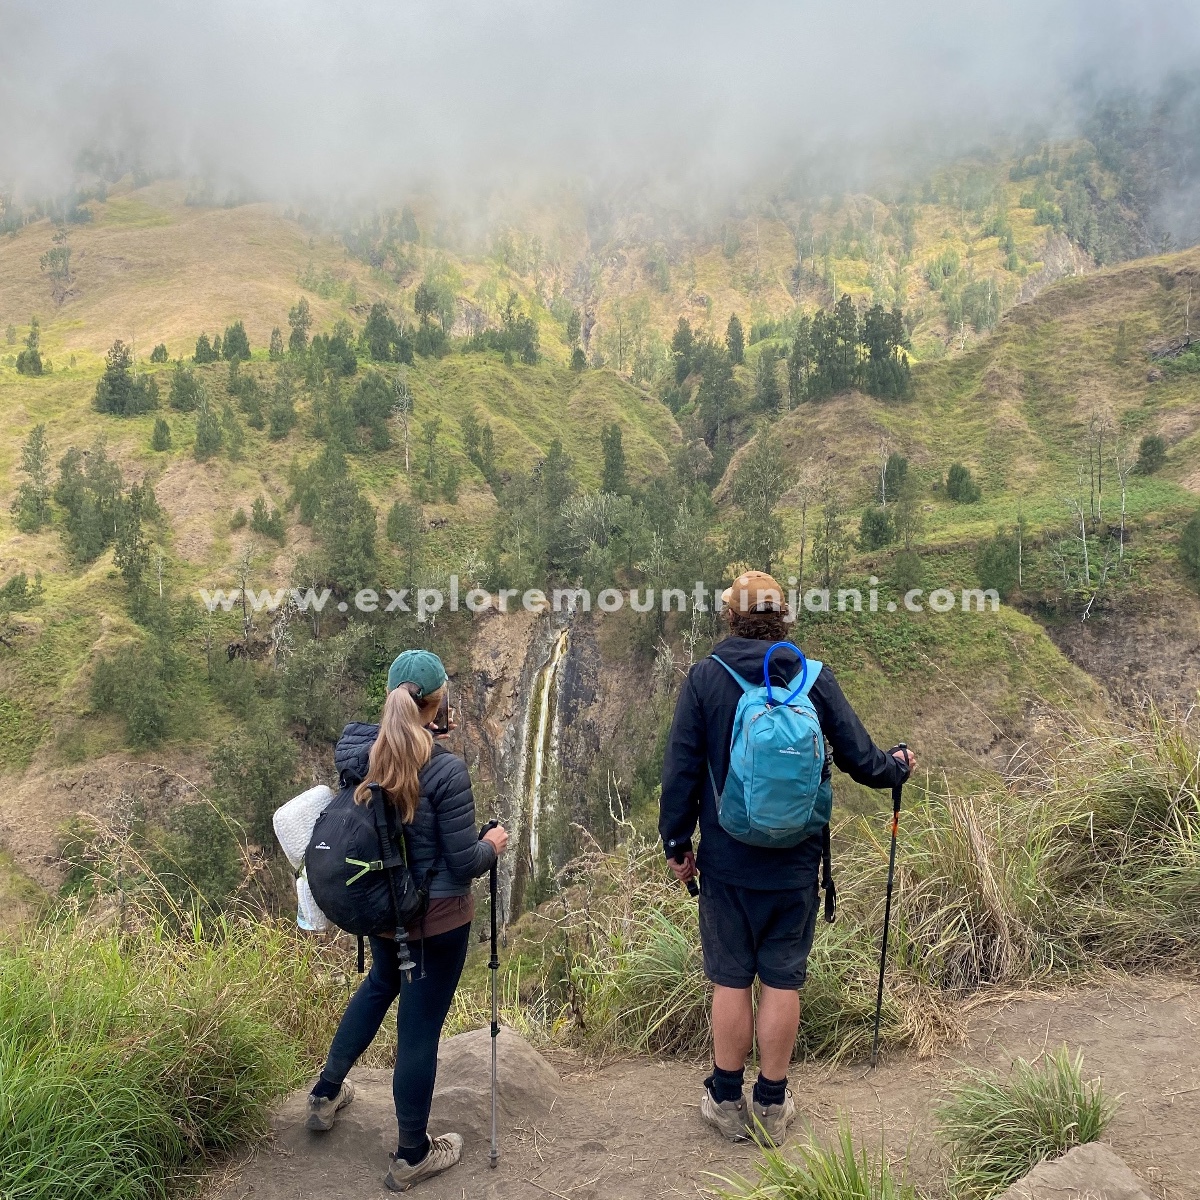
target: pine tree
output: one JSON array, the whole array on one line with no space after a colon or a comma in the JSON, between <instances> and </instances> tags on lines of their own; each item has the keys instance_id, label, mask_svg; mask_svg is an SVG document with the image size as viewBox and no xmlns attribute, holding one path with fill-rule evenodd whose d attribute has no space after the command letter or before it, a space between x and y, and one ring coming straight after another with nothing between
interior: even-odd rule
<instances>
[{"instance_id":1,"label":"pine tree","mask_svg":"<svg viewBox=\"0 0 1200 1200\"><path fill-rule=\"evenodd\" d=\"M219 352L215 350L208 337L207 332L203 332L197 340L193 360L197 364L205 364L215 361L219 358Z\"/></svg>"},{"instance_id":2,"label":"pine tree","mask_svg":"<svg viewBox=\"0 0 1200 1200\"><path fill-rule=\"evenodd\" d=\"M18 529L26 533L35 533L50 521L49 448L46 436L46 427L43 422L32 429L22 448L20 471L24 477L18 488L11 510L15 517Z\"/></svg>"},{"instance_id":3,"label":"pine tree","mask_svg":"<svg viewBox=\"0 0 1200 1200\"><path fill-rule=\"evenodd\" d=\"M156 419L151 442L152 449L159 452L170 450L172 446L172 436L170 427L166 420L160 417Z\"/></svg>"},{"instance_id":4,"label":"pine tree","mask_svg":"<svg viewBox=\"0 0 1200 1200\"><path fill-rule=\"evenodd\" d=\"M40 322L36 316L31 316L29 332L26 339L24 349L18 353L16 360L16 370L21 374L29 376L40 376L43 372L43 362L40 352Z\"/></svg>"},{"instance_id":5,"label":"pine tree","mask_svg":"<svg viewBox=\"0 0 1200 1200\"><path fill-rule=\"evenodd\" d=\"M619 495L628 494L628 485L626 475L626 464L620 425L615 422L604 427L601 434L601 443L603 454L603 470L601 488L603 492Z\"/></svg>"},{"instance_id":6,"label":"pine tree","mask_svg":"<svg viewBox=\"0 0 1200 1200\"><path fill-rule=\"evenodd\" d=\"M418 503L396 501L389 512L386 523L386 536L399 550L401 556L404 584L411 584L420 567L425 536L424 519Z\"/></svg>"},{"instance_id":7,"label":"pine tree","mask_svg":"<svg viewBox=\"0 0 1200 1200\"><path fill-rule=\"evenodd\" d=\"M197 461L205 461L219 452L223 443L221 422L206 400L201 402L197 417L194 456Z\"/></svg>"},{"instance_id":8,"label":"pine tree","mask_svg":"<svg viewBox=\"0 0 1200 1200\"><path fill-rule=\"evenodd\" d=\"M222 345L221 353L223 358L228 361L249 361L251 357L250 344L242 321L238 320L226 329Z\"/></svg>"},{"instance_id":9,"label":"pine tree","mask_svg":"<svg viewBox=\"0 0 1200 1200\"><path fill-rule=\"evenodd\" d=\"M184 366L182 360L177 360L172 373L168 402L171 409L182 412L196 411L203 399L203 392L199 381L192 370Z\"/></svg>"},{"instance_id":10,"label":"pine tree","mask_svg":"<svg viewBox=\"0 0 1200 1200\"><path fill-rule=\"evenodd\" d=\"M693 368L695 351L695 339L689 323L685 317L680 317L672 339L671 350L676 384L682 384Z\"/></svg>"},{"instance_id":11,"label":"pine tree","mask_svg":"<svg viewBox=\"0 0 1200 1200\"><path fill-rule=\"evenodd\" d=\"M291 381L285 374L281 374L275 385L269 409L269 439L276 442L288 436L298 420L294 404Z\"/></svg>"},{"instance_id":12,"label":"pine tree","mask_svg":"<svg viewBox=\"0 0 1200 1200\"><path fill-rule=\"evenodd\" d=\"M288 319L290 330L288 348L293 354L302 354L308 349L308 336L312 323L312 318L310 306L306 298L302 296L295 306L289 310Z\"/></svg>"},{"instance_id":13,"label":"pine tree","mask_svg":"<svg viewBox=\"0 0 1200 1200\"><path fill-rule=\"evenodd\" d=\"M755 392L755 401L758 408L769 413L777 413L783 406L783 393L778 381L774 348L767 344L761 351L756 369Z\"/></svg>"},{"instance_id":14,"label":"pine tree","mask_svg":"<svg viewBox=\"0 0 1200 1200\"><path fill-rule=\"evenodd\" d=\"M269 344L269 358L273 361L278 361L282 359L284 354L284 345L281 331L278 327L274 327L271 332Z\"/></svg>"},{"instance_id":15,"label":"pine tree","mask_svg":"<svg viewBox=\"0 0 1200 1200\"><path fill-rule=\"evenodd\" d=\"M789 400L792 406L799 404L808 393L808 383L813 363L812 320L807 314L801 314L798 320L796 330L787 360L787 384Z\"/></svg>"},{"instance_id":16,"label":"pine tree","mask_svg":"<svg viewBox=\"0 0 1200 1200\"><path fill-rule=\"evenodd\" d=\"M148 495L142 485L134 484L118 504L114 544L114 561L130 590L135 591L140 587L144 574L150 564L150 547L142 529L143 520L154 507L152 492Z\"/></svg>"},{"instance_id":17,"label":"pine tree","mask_svg":"<svg viewBox=\"0 0 1200 1200\"><path fill-rule=\"evenodd\" d=\"M736 313L733 313L730 318L726 331L725 340L730 361L734 366L742 363L744 359L745 340L743 327Z\"/></svg>"}]
</instances>

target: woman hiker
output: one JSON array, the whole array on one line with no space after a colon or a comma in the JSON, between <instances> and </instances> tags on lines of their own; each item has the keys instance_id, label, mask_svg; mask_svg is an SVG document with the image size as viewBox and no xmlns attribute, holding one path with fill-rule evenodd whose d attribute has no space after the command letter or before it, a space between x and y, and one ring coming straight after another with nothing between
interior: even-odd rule
<instances>
[{"instance_id":1,"label":"woman hiker","mask_svg":"<svg viewBox=\"0 0 1200 1200\"><path fill-rule=\"evenodd\" d=\"M408 650L397 656L388 673L387 694L379 726L354 722L346 726L334 754L343 787L357 785L356 802L370 800L369 784L378 784L400 816L413 877L423 880L432 868L429 906L422 923L407 929L413 956L424 968L403 980L391 938L371 936L372 966L347 1007L332 1042L326 1063L308 1099L308 1129L328 1131L355 1094L347 1073L371 1043L396 996L398 1047L392 1086L398 1126L398 1145L384 1183L399 1192L458 1163L464 1142L457 1132L428 1137L427 1124L433 1095L440 1035L464 966L474 908L471 880L487 873L507 847L508 834L496 826L477 841L475 806L466 762L435 741L427 726L434 721L448 684L442 660L427 650Z\"/></svg>"}]
</instances>

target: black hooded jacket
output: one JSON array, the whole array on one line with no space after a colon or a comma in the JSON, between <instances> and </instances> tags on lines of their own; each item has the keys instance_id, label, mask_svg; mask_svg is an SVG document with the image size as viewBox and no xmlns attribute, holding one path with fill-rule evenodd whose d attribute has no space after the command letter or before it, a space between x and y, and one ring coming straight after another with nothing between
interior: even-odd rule
<instances>
[{"instance_id":1,"label":"black hooded jacket","mask_svg":"<svg viewBox=\"0 0 1200 1200\"><path fill-rule=\"evenodd\" d=\"M759 890L810 888L817 881L821 856L821 838L817 835L787 849L756 847L735 840L720 826L707 763L711 768L718 788L723 789L728 768L734 717L743 691L720 664L707 657L692 667L680 692L664 758L659 828L668 859L688 850L698 821L701 835L696 861L701 874L726 884ZM874 788L893 787L907 778L906 767L874 744L826 664L809 693L826 741L825 778L830 775L830 760L859 783ZM730 636L712 651L748 682L761 683L768 642ZM771 685L785 686L799 672L799 656L783 646L770 656Z\"/></svg>"},{"instance_id":2,"label":"black hooded jacket","mask_svg":"<svg viewBox=\"0 0 1200 1200\"><path fill-rule=\"evenodd\" d=\"M492 844L478 839L474 799L467 766L461 758L435 743L432 757L419 774L420 800L412 823L404 827L412 873L417 883L423 883L427 870L436 870L428 891L431 899L468 894L473 879L487 873L497 858ZM354 722L347 725L335 748L334 761L343 787L357 784L366 777L370 750L378 734L378 725Z\"/></svg>"}]
</instances>

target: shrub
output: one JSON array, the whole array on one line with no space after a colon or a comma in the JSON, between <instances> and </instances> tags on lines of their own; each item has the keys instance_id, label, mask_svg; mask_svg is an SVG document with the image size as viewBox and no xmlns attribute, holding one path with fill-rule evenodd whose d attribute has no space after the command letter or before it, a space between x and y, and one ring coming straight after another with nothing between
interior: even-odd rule
<instances>
[{"instance_id":1,"label":"shrub","mask_svg":"<svg viewBox=\"0 0 1200 1200\"><path fill-rule=\"evenodd\" d=\"M892 581L898 593L902 595L910 590L919 586L923 576L923 566L921 558L916 551L906 549L900 551L896 554L892 564Z\"/></svg>"},{"instance_id":2,"label":"shrub","mask_svg":"<svg viewBox=\"0 0 1200 1200\"><path fill-rule=\"evenodd\" d=\"M242 851L237 835L237 826L206 798L185 804L169 813L167 832L160 837L147 859L155 877L178 907L190 909L198 907L213 914L219 913L238 889L245 875Z\"/></svg>"},{"instance_id":3,"label":"shrub","mask_svg":"<svg viewBox=\"0 0 1200 1200\"><path fill-rule=\"evenodd\" d=\"M274 327L271 331L268 354L271 361L278 361L282 359L284 355L284 345L281 331L278 327Z\"/></svg>"},{"instance_id":4,"label":"shrub","mask_svg":"<svg viewBox=\"0 0 1200 1200\"><path fill-rule=\"evenodd\" d=\"M1002 598L1007 599L1018 585L1018 544L1015 538L998 529L995 536L981 546L976 557L976 567L982 588L995 589Z\"/></svg>"},{"instance_id":5,"label":"shrub","mask_svg":"<svg viewBox=\"0 0 1200 1200\"><path fill-rule=\"evenodd\" d=\"M441 482L443 497L447 503L456 504L458 500L458 492L460 481L460 472L457 462L451 461L448 466Z\"/></svg>"},{"instance_id":6,"label":"shrub","mask_svg":"<svg viewBox=\"0 0 1200 1200\"><path fill-rule=\"evenodd\" d=\"M246 527L247 523L247 517L244 508L238 507L234 512L230 520L230 530L235 532Z\"/></svg>"},{"instance_id":7,"label":"shrub","mask_svg":"<svg viewBox=\"0 0 1200 1200\"><path fill-rule=\"evenodd\" d=\"M159 343L152 350L150 356L150 362L156 364L163 364L167 363L169 359L167 349L164 343Z\"/></svg>"},{"instance_id":8,"label":"shrub","mask_svg":"<svg viewBox=\"0 0 1200 1200\"><path fill-rule=\"evenodd\" d=\"M168 451L172 446L172 435L170 427L166 420L160 417L156 419L151 442L152 449L159 452Z\"/></svg>"},{"instance_id":9,"label":"shrub","mask_svg":"<svg viewBox=\"0 0 1200 1200\"><path fill-rule=\"evenodd\" d=\"M973 503L980 499L981 493L968 468L956 462L949 468L945 485L948 498L960 503Z\"/></svg>"},{"instance_id":10,"label":"shrub","mask_svg":"<svg viewBox=\"0 0 1200 1200\"><path fill-rule=\"evenodd\" d=\"M1191 517L1185 527L1181 537L1180 546L1180 559L1186 574L1195 584L1200 585L1200 510Z\"/></svg>"},{"instance_id":11,"label":"shrub","mask_svg":"<svg viewBox=\"0 0 1200 1200\"><path fill-rule=\"evenodd\" d=\"M167 734L170 699L164 680L163 662L144 647L124 647L111 658L98 660L94 671L91 693L93 706L99 711L117 713L125 720L127 743L136 749L158 745Z\"/></svg>"},{"instance_id":12,"label":"shrub","mask_svg":"<svg viewBox=\"0 0 1200 1200\"><path fill-rule=\"evenodd\" d=\"M1150 475L1156 472L1164 464L1166 456L1166 447L1164 439L1158 435L1147 435L1141 439L1136 467L1139 474Z\"/></svg>"},{"instance_id":13,"label":"shrub","mask_svg":"<svg viewBox=\"0 0 1200 1200\"><path fill-rule=\"evenodd\" d=\"M169 407L175 411L188 412L196 410L203 402L203 392L199 381L192 370L184 366L181 360L177 360L172 375L168 401Z\"/></svg>"},{"instance_id":14,"label":"shrub","mask_svg":"<svg viewBox=\"0 0 1200 1200\"><path fill-rule=\"evenodd\" d=\"M276 849L271 820L274 810L290 796L297 770L295 746L283 729L269 721L257 721L253 727L238 730L218 744L210 762L214 789L228 810L244 823L250 837L269 851Z\"/></svg>"},{"instance_id":15,"label":"shrub","mask_svg":"<svg viewBox=\"0 0 1200 1200\"><path fill-rule=\"evenodd\" d=\"M285 530L283 516L277 508L269 508L265 499L260 496L254 501L250 521L250 526L253 531L269 537L282 545L285 540Z\"/></svg>"},{"instance_id":16,"label":"shrub","mask_svg":"<svg viewBox=\"0 0 1200 1200\"><path fill-rule=\"evenodd\" d=\"M886 461L883 481L886 487L886 496L877 497L881 501L885 499L893 502L898 499L902 486L907 476L908 466L908 458L897 452L891 452Z\"/></svg>"},{"instance_id":17,"label":"shrub","mask_svg":"<svg viewBox=\"0 0 1200 1200\"><path fill-rule=\"evenodd\" d=\"M42 600L43 586L40 571L36 576L32 587L25 572L21 572L9 578L0 589L0 613L27 610Z\"/></svg>"},{"instance_id":18,"label":"shrub","mask_svg":"<svg viewBox=\"0 0 1200 1200\"><path fill-rule=\"evenodd\" d=\"M859 544L861 549L868 551L880 548L895 541L895 534L890 513L883 507L871 506L864 511L860 523Z\"/></svg>"},{"instance_id":19,"label":"shrub","mask_svg":"<svg viewBox=\"0 0 1200 1200\"><path fill-rule=\"evenodd\" d=\"M1065 1153L1069 1148L1098 1140L1116 1112L1116 1103L1106 1097L1099 1081L1083 1082L1081 1055L1072 1060L1065 1046L1034 1064L1018 1058L1008 1078L985 1072L971 1074L937 1108L938 1131L950 1151L953 1194L961 1200L991 1200L1039 1162Z\"/></svg>"},{"instance_id":20,"label":"shrub","mask_svg":"<svg viewBox=\"0 0 1200 1200\"><path fill-rule=\"evenodd\" d=\"M587 369L587 358L582 348L578 346L573 348L570 366L574 372L581 372Z\"/></svg>"}]
</instances>

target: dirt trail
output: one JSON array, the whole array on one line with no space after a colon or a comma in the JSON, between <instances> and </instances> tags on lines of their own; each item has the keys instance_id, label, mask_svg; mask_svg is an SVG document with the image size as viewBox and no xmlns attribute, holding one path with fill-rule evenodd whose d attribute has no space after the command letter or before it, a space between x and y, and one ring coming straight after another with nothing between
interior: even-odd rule
<instances>
[{"instance_id":1,"label":"dirt trail","mask_svg":"<svg viewBox=\"0 0 1200 1200\"><path fill-rule=\"evenodd\" d=\"M1123 1094L1122 1107L1106 1138L1160 1200L1193 1200L1200 1192L1200 984L1180 979L1113 980L1063 995L1018 997L979 1006L971 1016L968 1044L953 1055L922 1061L901 1058L872 1073L862 1068L794 1067L790 1078L802 1115L822 1138L834 1131L840 1114L849 1117L858 1140L877 1145L881 1135L893 1159L908 1159L910 1174L937 1194L941 1170L930 1128L930 1109L940 1090L965 1062L1000 1067L1064 1043L1084 1054L1085 1075L1102 1077L1109 1094ZM489 1171L483 1096L473 1105L455 1100L467 1144L462 1165L413 1191L428 1200L460 1200L556 1197L561 1200L641 1200L709 1194L712 1175L749 1170L755 1149L729 1146L702 1124L696 1107L703 1071L697 1064L637 1059L590 1071L562 1055L553 1057L564 1081L549 1113L502 1122L501 1164ZM380 1183L394 1135L389 1071L361 1071L359 1097L331 1135L309 1135L300 1128L302 1097L291 1098L277 1119L275 1138L208 1192L211 1200L356 1200L390 1195ZM433 1131L455 1126L434 1120ZM478 1085L486 1092L486 1072Z\"/></svg>"}]
</instances>

